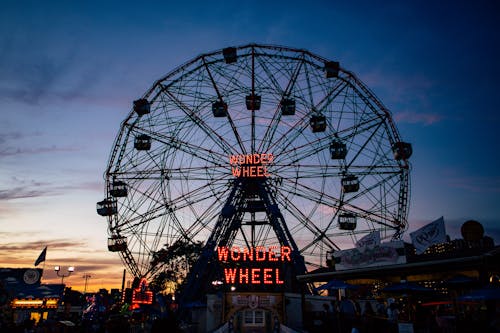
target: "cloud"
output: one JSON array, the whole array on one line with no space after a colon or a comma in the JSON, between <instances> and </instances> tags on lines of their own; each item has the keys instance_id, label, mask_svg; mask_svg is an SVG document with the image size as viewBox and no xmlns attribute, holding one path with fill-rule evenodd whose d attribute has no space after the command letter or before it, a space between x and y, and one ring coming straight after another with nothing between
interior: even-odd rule
<instances>
[{"instance_id":1,"label":"cloud","mask_svg":"<svg viewBox=\"0 0 500 333\"><path fill-rule=\"evenodd\" d=\"M432 113L423 113L411 111L405 111L401 112L394 113L394 120L398 123L409 123L416 124L418 123L426 125L432 125L442 120L443 116L438 114Z\"/></svg>"},{"instance_id":2,"label":"cloud","mask_svg":"<svg viewBox=\"0 0 500 333\"><path fill-rule=\"evenodd\" d=\"M45 190L27 189L29 188L23 187L17 187L12 189L4 190L0 190L0 200L9 200L20 199L40 197L42 196L51 195L51 193Z\"/></svg>"},{"instance_id":3,"label":"cloud","mask_svg":"<svg viewBox=\"0 0 500 333\"><path fill-rule=\"evenodd\" d=\"M478 193L500 193L500 178L496 177L454 177L445 179L445 183L450 187L468 191Z\"/></svg>"},{"instance_id":4,"label":"cloud","mask_svg":"<svg viewBox=\"0 0 500 333\"><path fill-rule=\"evenodd\" d=\"M25 149L19 148L6 148L0 151L0 157L4 157L20 155L29 155L40 154L66 152L75 152L81 149L74 147L58 147L54 145L50 147L42 147Z\"/></svg>"},{"instance_id":5,"label":"cloud","mask_svg":"<svg viewBox=\"0 0 500 333\"><path fill-rule=\"evenodd\" d=\"M44 240L25 242L20 243L18 242L14 243L10 243L0 244L0 252L5 253L22 251L21 252L38 250L40 251L46 246L49 248L58 250L77 247L82 246L86 246L86 242L80 240L64 239L57 239L55 240Z\"/></svg>"}]
</instances>

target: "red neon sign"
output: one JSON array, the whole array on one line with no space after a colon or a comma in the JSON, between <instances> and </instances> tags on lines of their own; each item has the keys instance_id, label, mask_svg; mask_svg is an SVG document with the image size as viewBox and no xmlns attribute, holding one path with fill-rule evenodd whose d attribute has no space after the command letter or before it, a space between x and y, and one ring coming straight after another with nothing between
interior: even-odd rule
<instances>
[{"instance_id":1,"label":"red neon sign","mask_svg":"<svg viewBox=\"0 0 500 333\"><path fill-rule=\"evenodd\" d=\"M273 154L263 153L259 154L255 154L248 154L230 155L229 160L231 167L233 176L238 177L269 177L270 175L266 166L271 163L274 159Z\"/></svg>"},{"instance_id":2,"label":"red neon sign","mask_svg":"<svg viewBox=\"0 0 500 333\"><path fill-rule=\"evenodd\" d=\"M153 292L149 290L148 291L148 286L147 282L145 278L142 278L139 283L139 284L138 288L135 288L132 293L132 305L141 304L152 304L153 302Z\"/></svg>"},{"instance_id":3,"label":"red neon sign","mask_svg":"<svg viewBox=\"0 0 500 333\"><path fill-rule=\"evenodd\" d=\"M271 246L267 248L260 246L253 248L241 248L237 246L229 247L223 246L217 248L217 252L218 260L222 262L266 262L291 261L291 248L288 246L277 247L279 246ZM225 283L230 284L250 284L257 285L262 284L266 285L275 284L280 285L285 283L281 276L281 270L278 268L224 268Z\"/></svg>"}]
</instances>

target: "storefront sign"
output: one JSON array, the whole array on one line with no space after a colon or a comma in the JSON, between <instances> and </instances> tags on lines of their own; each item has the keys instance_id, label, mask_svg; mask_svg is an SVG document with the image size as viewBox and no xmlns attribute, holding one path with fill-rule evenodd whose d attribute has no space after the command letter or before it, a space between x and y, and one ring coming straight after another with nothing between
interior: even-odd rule
<instances>
[{"instance_id":1,"label":"storefront sign","mask_svg":"<svg viewBox=\"0 0 500 333\"><path fill-rule=\"evenodd\" d=\"M343 270L367 267L406 263L406 258L404 254L404 245L403 241L393 241L395 242L382 243L373 247L357 248L339 251L335 251L333 254L336 270Z\"/></svg>"}]
</instances>

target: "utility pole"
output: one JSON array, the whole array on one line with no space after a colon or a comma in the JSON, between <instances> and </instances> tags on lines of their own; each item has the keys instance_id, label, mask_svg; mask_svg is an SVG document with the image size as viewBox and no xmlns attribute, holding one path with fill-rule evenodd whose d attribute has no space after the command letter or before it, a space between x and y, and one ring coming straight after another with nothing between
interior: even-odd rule
<instances>
[{"instance_id":1,"label":"utility pole","mask_svg":"<svg viewBox=\"0 0 500 333\"><path fill-rule=\"evenodd\" d=\"M86 293L88 278L89 280L92 276L90 274L86 273L82 276L85 280L84 289L83 294L87 294Z\"/></svg>"}]
</instances>

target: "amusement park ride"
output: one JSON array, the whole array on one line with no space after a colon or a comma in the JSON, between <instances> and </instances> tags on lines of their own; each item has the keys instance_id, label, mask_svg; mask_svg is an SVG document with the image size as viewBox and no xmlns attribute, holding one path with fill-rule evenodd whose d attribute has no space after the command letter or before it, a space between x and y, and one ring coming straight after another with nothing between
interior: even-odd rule
<instances>
[{"instance_id":1,"label":"amusement park ride","mask_svg":"<svg viewBox=\"0 0 500 333\"><path fill-rule=\"evenodd\" d=\"M297 291L301 288L294 277L323 265L328 252L351 247L359 238L378 229L383 240L398 239L407 226L411 145L402 141L388 110L354 74L340 67L338 62L330 61L305 50L276 46L251 44L203 54L187 62L160 79L137 101L123 122L112 149L105 175L105 199L97 203L97 213L108 218L109 251L118 252L133 277L150 280L166 268L174 250L184 244L199 242L203 244L199 259L190 269L186 267L185 283L179 296L181 304L201 299L219 280L228 285L238 282L248 283L247 289L258 288L266 281L283 291Z\"/></svg>"}]
</instances>

